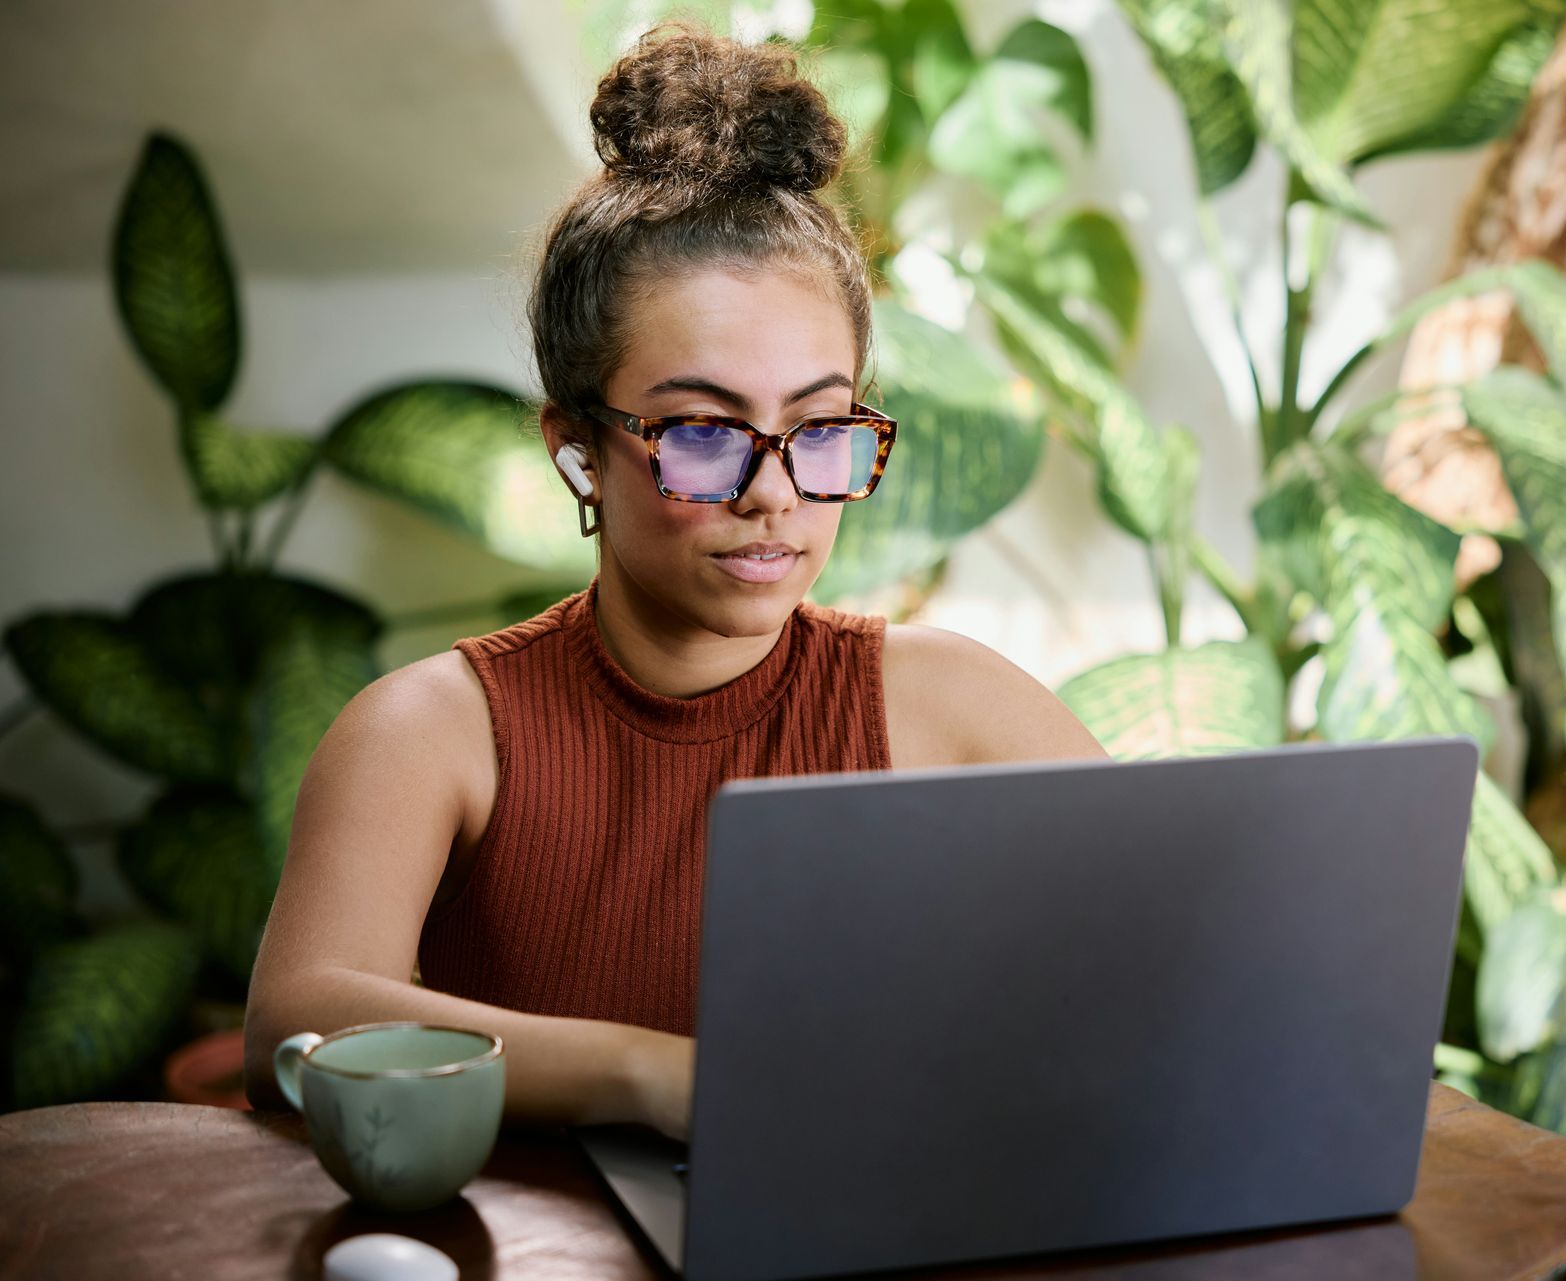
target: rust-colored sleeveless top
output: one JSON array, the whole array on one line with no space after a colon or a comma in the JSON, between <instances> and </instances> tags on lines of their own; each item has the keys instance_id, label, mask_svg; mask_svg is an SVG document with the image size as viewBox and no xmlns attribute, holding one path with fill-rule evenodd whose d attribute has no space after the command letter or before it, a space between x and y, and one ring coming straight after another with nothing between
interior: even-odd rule
<instances>
[{"instance_id":1,"label":"rust-colored sleeveless top","mask_svg":"<svg viewBox=\"0 0 1566 1281\"><path fill-rule=\"evenodd\" d=\"M456 898L429 913L418 944L421 981L429 988L520 1011L617 1021L693 1035L707 804L720 783L733 778L890 768L882 684L884 620L801 603L789 617L774 648L756 667L720 689L687 700L641 689L613 660L599 638L594 611L596 584L532 619L456 644L475 669L487 696L499 767L498 794L468 881Z\"/></svg>"}]
</instances>

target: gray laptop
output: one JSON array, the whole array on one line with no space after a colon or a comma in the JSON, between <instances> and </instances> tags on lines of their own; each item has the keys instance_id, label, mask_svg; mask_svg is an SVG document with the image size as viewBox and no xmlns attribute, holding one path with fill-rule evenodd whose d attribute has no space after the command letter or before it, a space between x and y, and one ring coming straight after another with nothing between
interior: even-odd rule
<instances>
[{"instance_id":1,"label":"gray laptop","mask_svg":"<svg viewBox=\"0 0 1566 1281\"><path fill-rule=\"evenodd\" d=\"M1464 845L1478 760L1476 744L1461 738L1343 746L1299 745L1239 755L1130 763L1074 762L748 780L724 785L711 803L702 917L696 1070L689 1149L635 1125L577 1130L590 1159L664 1261L691 1281L781 1281L1396 1213L1412 1198L1459 909Z\"/></svg>"}]
</instances>

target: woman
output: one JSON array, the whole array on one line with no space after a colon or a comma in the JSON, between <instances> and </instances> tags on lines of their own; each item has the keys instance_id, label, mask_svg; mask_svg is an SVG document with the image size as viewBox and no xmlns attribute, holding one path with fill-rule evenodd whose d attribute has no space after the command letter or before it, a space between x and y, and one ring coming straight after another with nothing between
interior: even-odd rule
<instances>
[{"instance_id":1,"label":"woman","mask_svg":"<svg viewBox=\"0 0 1566 1281\"><path fill-rule=\"evenodd\" d=\"M844 502L869 495L894 443L894 425L856 401L870 348L867 270L850 231L817 194L840 171L845 132L779 45L743 47L679 25L648 36L601 81L591 114L604 169L563 210L547 241L530 312L545 400L541 430L600 550L593 587L539 616L389 673L353 698L318 745L299 792L288 856L252 980L246 1024L248 1094L257 1105L279 1106L269 1056L286 1034L407 1018L490 1030L505 1037L509 1119L554 1124L635 1121L684 1137L692 1077L696 931L706 802L727 777L1104 755L1095 740L1045 688L984 646L952 634L802 604L831 548Z\"/></svg>"}]
</instances>

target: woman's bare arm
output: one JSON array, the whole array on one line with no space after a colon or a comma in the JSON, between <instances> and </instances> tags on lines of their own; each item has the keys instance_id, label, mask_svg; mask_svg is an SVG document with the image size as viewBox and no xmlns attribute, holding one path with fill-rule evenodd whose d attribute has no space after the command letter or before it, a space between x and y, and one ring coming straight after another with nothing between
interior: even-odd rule
<instances>
[{"instance_id":1,"label":"woman's bare arm","mask_svg":"<svg viewBox=\"0 0 1566 1281\"><path fill-rule=\"evenodd\" d=\"M611 1022L527 1014L425 989L411 981L423 921L462 823L473 783L474 733L489 734L488 713L476 678L454 652L397 669L360 692L340 714L314 753L298 793L288 854L251 981L245 1023L245 1092L255 1106L286 1107L274 1079L272 1055L278 1042L297 1031L327 1032L359 1023L408 1019L468 1027L500 1034L507 1048L506 1117L514 1122L548 1125L639 1120L682 1138L687 1124L694 1042L687 1038Z\"/></svg>"},{"instance_id":2,"label":"woman's bare arm","mask_svg":"<svg viewBox=\"0 0 1566 1281\"><path fill-rule=\"evenodd\" d=\"M942 629L913 625L888 625L883 654L883 684L893 767L906 768L976 763L1107 757L1106 751L1056 695L1010 661L977 641Z\"/></svg>"}]
</instances>

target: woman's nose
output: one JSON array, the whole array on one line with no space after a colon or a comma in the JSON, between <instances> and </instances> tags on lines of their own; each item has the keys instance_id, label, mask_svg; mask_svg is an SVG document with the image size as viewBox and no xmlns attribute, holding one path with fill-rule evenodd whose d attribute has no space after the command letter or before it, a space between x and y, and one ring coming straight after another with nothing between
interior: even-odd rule
<instances>
[{"instance_id":1,"label":"woman's nose","mask_svg":"<svg viewBox=\"0 0 1566 1281\"><path fill-rule=\"evenodd\" d=\"M798 503L798 495L788 474L781 455L776 449L768 449L750 483L734 503L734 510L741 512L750 510L785 511Z\"/></svg>"}]
</instances>

